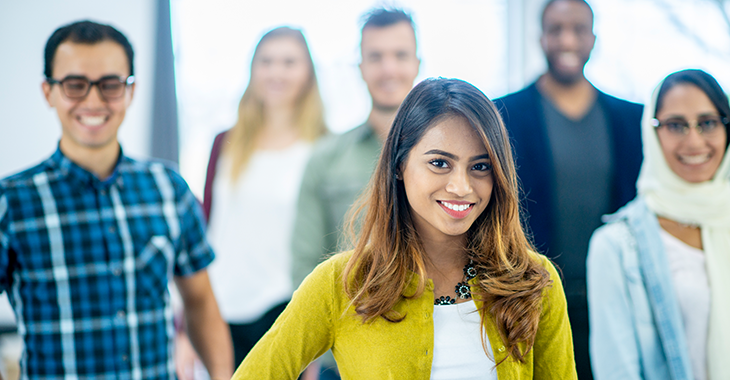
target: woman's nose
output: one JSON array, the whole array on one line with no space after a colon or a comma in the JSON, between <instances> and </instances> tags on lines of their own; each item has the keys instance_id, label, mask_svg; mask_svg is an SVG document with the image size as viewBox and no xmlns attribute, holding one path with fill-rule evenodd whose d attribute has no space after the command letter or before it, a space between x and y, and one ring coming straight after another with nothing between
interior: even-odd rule
<instances>
[{"instance_id":1,"label":"woman's nose","mask_svg":"<svg viewBox=\"0 0 730 380\"><path fill-rule=\"evenodd\" d=\"M449 177L449 181L445 190L462 198L472 192L471 182L468 174L464 171L459 170L455 170Z\"/></svg>"}]
</instances>

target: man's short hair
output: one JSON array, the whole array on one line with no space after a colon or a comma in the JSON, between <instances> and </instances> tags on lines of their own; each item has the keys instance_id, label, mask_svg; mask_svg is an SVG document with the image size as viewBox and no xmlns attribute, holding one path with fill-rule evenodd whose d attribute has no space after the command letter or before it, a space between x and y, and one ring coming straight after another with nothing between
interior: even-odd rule
<instances>
[{"instance_id":1,"label":"man's short hair","mask_svg":"<svg viewBox=\"0 0 730 380\"><path fill-rule=\"evenodd\" d=\"M551 6L555 3L561 1L570 1L583 4L589 9L591 16L592 21L594 18L594 14L592 9L590 5L584 0L550 0L545 3L545 4L542 10L541 17L541 30L544 30L545 25L545 16L548 8Z\"/></svg>"},{"instance_id":2,"label":"man's short hair","mask_svg":"<svg viewBox=\"0 0 730 380\"><path fill-rule=\"evenodd\" d=\"M415 31L415 27L411 15L405 12L404 10L395 8L374 8L362 16L365 21L361 30L362 32L367 28L375 27L377 28L381 28L393 25L400 22L407 22Z\"/></svg>"},{"instance_id":3,"label":"man's short hair","mask_svg":"<svg viewBox=\"0 0 730 380\"><path fill-rule=\"evenodd\" d=\"M44 74L46 78L51 78L53 69L53 60L58 47L62 43L68 41L81 44L94 44L109 40L118 43L125 51L128 61L130 75L134 75L134 66L133 62L134 54L133 49L129 41L123 34L113 27L109 25L101 24L86 20L79 21L60 27L51 35L46 44L44 57L45 61Z\"/></svg>"}]
</instances>

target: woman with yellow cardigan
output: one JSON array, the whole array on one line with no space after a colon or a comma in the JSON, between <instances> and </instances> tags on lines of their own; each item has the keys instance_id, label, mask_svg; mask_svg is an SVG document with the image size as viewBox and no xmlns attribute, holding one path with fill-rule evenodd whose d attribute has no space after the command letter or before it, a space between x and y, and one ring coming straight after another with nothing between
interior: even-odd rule
<instances>
[{"instance_id":1,"label":"woman with yellow cardigan","mask_svg":"<svg viewBox=\"0 0 730 380\"><path fill-rule=\"evenodd\" d=\"M290 304L237 370L233 379L294 379L317 357L331 348L343 379L577 379L564 293L556 270L545 257L536 253L526 238L519 221L518 186L508 137L496 108L486 96L469 83L452 79L427 79L414 88L399 108L368 190L351 213L351 229L360 231L352 251L338 254L319 265L294 294Z\"/></svg>"}]
</instances>

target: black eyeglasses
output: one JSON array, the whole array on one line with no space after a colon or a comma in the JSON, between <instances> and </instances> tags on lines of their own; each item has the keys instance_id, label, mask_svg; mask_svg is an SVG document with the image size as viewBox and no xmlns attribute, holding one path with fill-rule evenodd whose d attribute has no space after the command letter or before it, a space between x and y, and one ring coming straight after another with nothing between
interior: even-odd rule
<instances>
[{"instance_id":1,"label":"black eyeglasses","mask_svg":"<svg viewBox=\"0 0 730 380\"><path fill-rule=\"evenodd\" d=\"M711 115L709 116L702 116L693 124L681 117L676 117L661 121L655 118L652 119L652 125L656 128L665 127L671 134L679 137L687 135L692 127L696 128L698 133L702 135L708 136L720 131L722 126L729 124L728 118L723 117L716 115Z\"/></svg>"},{"instance_id":2,"label":"black eyeglasses","mask_svg":"<svg viewBox=\"0 0 730 380\"><path fill-rule=\"evenodd\" d=\"M67 98L76 100L85 98L89 93L92 86L96 85L104 99L115 99L124 95L126 88L134 83L134 76L129 75L126 79L116 76L105 76L96 81L91 81L87 78L82 76L68 76L61 80L57 80L52 78L45 78L50 85L57 84L61 86L62 91Z\"/></svg>"}]
</instances>

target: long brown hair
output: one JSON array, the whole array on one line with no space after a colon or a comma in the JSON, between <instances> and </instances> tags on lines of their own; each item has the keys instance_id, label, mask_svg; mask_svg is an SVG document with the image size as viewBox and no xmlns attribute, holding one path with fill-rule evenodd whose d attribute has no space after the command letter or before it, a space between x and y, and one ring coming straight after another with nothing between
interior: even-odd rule
<instances>
[{"instance_id":1,"label":"long brown hair","mask_svg":"<svg viewBox=\"0 0 730 380\"><path fill-rule=\"evenodd\" d=\"M291 38L300 43L306 53L307 61L309 65L309 78L296 106L295 114L296 122L301 138L307 141L313 141L325 133L324 112L311 55L305 38L301 31L287 27L280 27L267 32L261 39L257 45L252 59L250 81L240 101L238 109L238 119L235 124L230 130L227 137L228 142L223 149L223 154L232 158L231 177L234 183L246 166L255 150L256 141L265 124L263 103L255 92L253 84L255 62L261 48L266 42L278 38Z\"/></svg>"},{"instance_id":2,"label":"long brown hair","mask_svg":"<svg viewBox=\"0 0 730 380\"><path fill-rule=\"evenodd\" d=\"M492 162L494 184L491 201L467 232L467 253L478 269L478 286L473 293L482 300L482 330L488 314L494 316L501 337L505 343L510 356L522 362L534 343L542 307L542 292L551 282L548 271L541 265L522 229L519 219L518 187L510 145L504 125L493 103L480 91L470 84L460 80L439 78L424 80L410 92L399 109L386 141L375 172L367 190L350 213L350 231L359 230L353 254L347 265L343 276L344 288L356 310L365 323L380 317L397 323L407 317L393 309L402 297L414 298L423 294L426 282L426 258L413 223L403 183L395 178L398 171L406 161L410 151L428 129L444 117L457 115L466 118L481 138ZM416 291L410 294L403 294L415 274L418 280ZM357 217L364 213L363 220Z\"/></svg>"}]
</instances>

